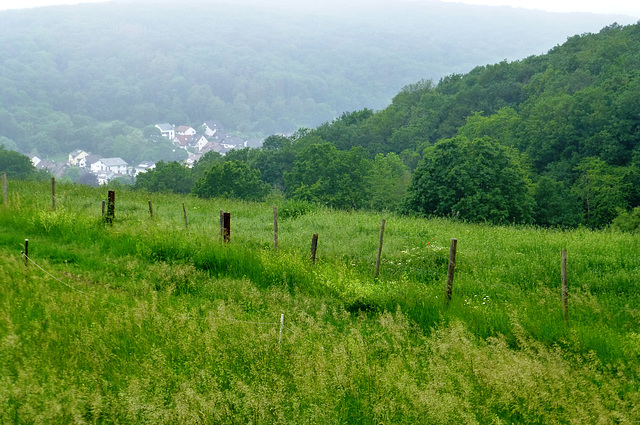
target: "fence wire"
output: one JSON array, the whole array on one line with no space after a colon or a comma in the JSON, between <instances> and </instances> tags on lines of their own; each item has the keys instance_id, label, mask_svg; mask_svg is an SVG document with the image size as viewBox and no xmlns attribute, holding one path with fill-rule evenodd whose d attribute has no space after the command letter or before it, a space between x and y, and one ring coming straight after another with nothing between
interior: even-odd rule
<instances>
[{"instance_id":1,"label":"fence wire","mask_svg":"<svg viewBox=\"0 0 640 425\"><path fill-rule=\"evenodd\" d=\"M91 294L90 294L75 287L55 276L33 260L23 252L21 252L22 256L46 275L55 281L76 292L90 298ZM226 318L215 318L218 320L222 320L238 324L244 324L260 326L280 326L281 322L264 322L248 321ZM290 332L299 338L307 341L312 344L318 344L320 348L324 350L324 347L313 341L303 336L297 332L290 326L282 325L282 331L288 331ZM209 317L205 317L183 316L183 318L202 321L209 320ZM113 306L122 307L122 304L118 304L103 300L102 301Z\"/></svg>"}]
</instances>

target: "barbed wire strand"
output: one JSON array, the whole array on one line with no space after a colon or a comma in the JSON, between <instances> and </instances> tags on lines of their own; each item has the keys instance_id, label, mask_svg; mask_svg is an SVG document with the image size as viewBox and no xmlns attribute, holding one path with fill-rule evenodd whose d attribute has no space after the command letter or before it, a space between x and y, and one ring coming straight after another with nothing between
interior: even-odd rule
<instances>
[{"instance_id":1,"label":"barbed wire strand","mask_svg":"<svg viewBox=\"0 0 640 425\"><path fill-rule=\"evenodd\" d=\"M58 278L51 273L46 270L32 259L23 252L21 253L25 258L39 269L44 273L56 281L73 290L88 297L92 295L75 287L69 284ZM108 300L101 300L104 302L113 306L122 307L122 304L115 303Z\"/></svg>"},{"instance_id":2,"label":"barbed wire strand","mask_svg":"<svg viewBox=\"0 0 640 425\"><path fill-rule=\"evenodd\" d=\"M23 252L21 252L22 256L24 257L44 273L56 281L73 290L86 296L90 296L90 294L71 285L58 278L46 270ZM245 321L234 319L223 319L221 320L226 320L234 323L247 324L262 326L274 326L281 324L278 322L261 322ZM312 344L318 344L324 351L324 347L316 342L312 341L293 330L291 327L285 326L284 325L283 330L288 330L288 331ZM196 320L209 320L209 317L200 318L198 317L188 316L185 318ZM122 304L117 304L104 299L103 302L118 307L122 307ZM638 312L640 310L627 307L621 309L630 312ZM486 283L479 280L473 280L477 283L487 285Z\"/></svg>"},{"instance_id":3,"label":"barbed wire strand","mask_svg":"<svg viewBox=\"0 0 640 425\"><path fill-rule=\"evenodd\" d=\"M23 252L21 252L22 256L25 258L43 272L50 277L55 280L67 287L80 293L85 295L89 295L89 294L68 284L50 273L34 261L27 255Z\"/></svg>"},{"instance_id":4,"label":"barbed wire strand","mask_svg":"<svg viewBox=\"0 0 640 425\"><path fill-rule=\"evenodd\" d=\"M90 296L90 294L86 292L76 288L60 279L55 276L51 273L46 270L23 252L22 251L22 256L26 258L30 262L33 264L44 273L56 281L73 290L86 296ZM269 326L280 325L280 322L261 322L245 321L234 319L222 318L222 320L230 321L236 323L248 324L265 326ZM200 317L186 316L185 318L189 319L200 320L208 320L210 317ZM122 305L113 303L107 300L104 300L105 302L110 304L116 306L122 307Z\"/></svg>"}]
</instances>

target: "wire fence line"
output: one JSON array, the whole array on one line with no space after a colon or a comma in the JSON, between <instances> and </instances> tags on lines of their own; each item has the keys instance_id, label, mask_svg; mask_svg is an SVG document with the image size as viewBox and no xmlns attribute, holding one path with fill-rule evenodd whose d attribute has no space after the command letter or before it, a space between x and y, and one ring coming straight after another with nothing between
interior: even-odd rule
<instances>
[{"instance_id":1,"label":"wire fence line","mask_svg":"<svg viewBox=\"0 0 640 425\"><path fill-rule=\"evenodd\" d=\"M219 317L215 320L221 320L237 324L242 324L260 326L281 326L281 332L286 331L290 332L299 338L303 339L312 344L318 344L320 348L324 350L324 347L313 341L303 336L298 332L297 332L290 326L285 326L283 322L269 322L247 321L223 317ZM55 281L74 291L87 297L92 296L88 292L80 290L52 274L23 252L21 252L21 255L46 275ZM211 319L210 317L181 316L186 319L202 321L207 321ZM123 307L123 305L111 302L107 300L102 300L104 303L119 307Z\"/></svg>"},{"instance_id":2,"label":"wire fence line","mask_svg":"<svg viewBox=\"0 0 640 425\"><path fill-rule=\"evenodd\" d=\"M91 295L89 293L81 290L63 281L62 279L58 278L46 270L23 252L22 251L22 256L44 273L51 278L72 290L88 297ZM114 303L107 300L102 300L107 304L114 305L112 306L122 307L121 304Z\"/></svg>"},{"instance_id":3,"label":"wire fence line","mask_svg":"<svg viewBox=\"0 0 640 425\"><path fill-rule=\"evenodd\" d=\"M44 273L56 281L57 281L67 287L77 292L82 294L89 295L89 294L63 281L52 274L39 265L23 252L21 252L22 256L39 269Z\"/></svg>"}]
</instances>

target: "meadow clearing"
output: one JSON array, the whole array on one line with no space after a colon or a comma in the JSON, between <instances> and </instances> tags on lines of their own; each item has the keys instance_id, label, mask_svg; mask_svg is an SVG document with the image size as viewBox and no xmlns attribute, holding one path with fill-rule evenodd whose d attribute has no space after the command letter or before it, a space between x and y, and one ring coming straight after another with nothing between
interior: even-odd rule
<instances>
[{"instance_id":1,"label":"meadow clearing","mask_svg":"<svg viewBox=\"0 0 640 425\"><path fill-rule=\"evenodd\" d=\"M10 182L7 200L0 208L0 423L252 423L472 424L637 423L640 419L640 249L639 236L609 231L540 229L532 227L471 224L449 219L424 219L377 213L334 211L273 197L263 204L142 192L116 187L115 221L106 225L100 209L108 190L61 183L56 186L56 210L52 206L50 182ZM451 237L459 241L452 302L444 302ZM562 319L560 258L562 249L568 252L568 321ZM220 209L232 213L231 242L222 243L219 228ZM373 278L382 218L386 222L379 278ZM319 234L317 261L311 264L309 250L313 233ZM274 246L273 207L278 206L278 250ZM29 259L22 256L28 238ZM147 201L153 200L153 218Z\"/></svg>"}]
</instances>

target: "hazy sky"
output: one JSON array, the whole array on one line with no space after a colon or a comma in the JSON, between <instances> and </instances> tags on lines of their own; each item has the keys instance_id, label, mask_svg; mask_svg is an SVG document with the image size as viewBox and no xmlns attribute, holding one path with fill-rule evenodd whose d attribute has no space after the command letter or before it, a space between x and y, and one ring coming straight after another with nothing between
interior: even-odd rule
<instances>
[{"instance_id":1,"label":"hazy sky","mask_svg":"<svg viewBox=\"0 0 640 425\"><path fill-rule=\"evenodd\" d=\"M0 10L13 9L17 9L30 8L44 6L56 5L69 4L88 3L92 3L99 2L105 0L0 0Z\"/></svg>"},{"instance_id":2,"label":"hazy sky","mask_svg":"<svg viewBox=\"0 0 640 425\"><path fill-rule=\"evenodd\" d=\"M602 14L625 14L640 18L640 3L636 0L534 0L442 0L449 2L457 2L462 3L501 6L508 6L544 10L554 12L588 12Z\"/></svg>"},{"instance_id":3,"label":"hazy sky","mask_svg":"<svg viewBox=\"0 0 640 425\"><path fill-rule=\"evenodd\" d=\"M510 6L551 11L556 12L585 12L615 14L626 14L640 18L640 2L636 0L520 0L442 0L450 2L459 2L473 4L498 5L506 5ZM104 0L0 0L0 10L23 8L27 8L50 5L73 4L106 1ZM410 1L422 1L420 0L407 0Z\"/></svg>"}]
</instances>

